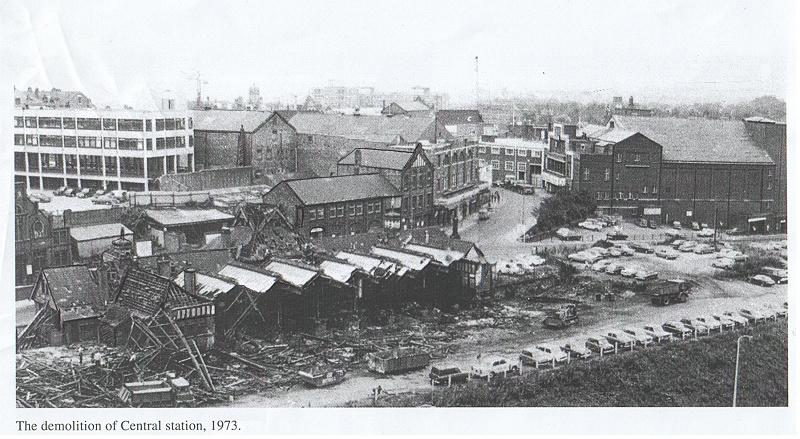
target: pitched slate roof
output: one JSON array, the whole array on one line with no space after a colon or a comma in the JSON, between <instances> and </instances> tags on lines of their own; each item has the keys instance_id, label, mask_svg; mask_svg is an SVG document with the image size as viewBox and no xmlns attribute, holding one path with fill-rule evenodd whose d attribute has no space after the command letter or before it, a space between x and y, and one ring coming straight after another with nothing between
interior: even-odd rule
<instances>
[{"instance_id":1,"label":"pitched slate roof","mask_svg":"<svg viewBox=\"0 0 800 439\"><path fill-rule=\"evenodd\" d=\"M426 133L434 122L434 117L381 116L365 115L354 116L337 114L327 114L308 112L300 112L289 118L289 123L301 134L314 135L314 134L340 137L357 140L366 140L376 142L392 141L399 136L406 142L412 143L422 140L427 140Z\"/></svg>"},{"instance_id":2,"label":"pitched slate roof","mask_svg":"<svg viewBox=\"0 0 800 439\"><path fill-rule=\"evenodd\" d=\"M145 212L148 218L159 224L166 226L177 226L195 224L206 222L233 220L233 216L215 209L147 209Z\"/></svg>"},{"instance_id":3,"label":"pitched slate roof","mask_svg":"<svg viewBox=\"0 0 800 439\"><path fill-rule=\"evenodd\" d=\"M663 161L692 162L739 163L770 164L774 163L765 151L759 148L748 134L742 121L651 117L620 116L616 115L612 118L617 128L639 132L663 146Z\"/></svg>"},{"instance_id":4,"label":"pitched slate roof","mask_svg":"<svg viewBox=\"0 0 800 439\"><path fill-rule=\"evenodd\" d=\"M413 155L413 151L405 150L382 149L366 148L356 148L344 157L339 160L338 164L347 165L354 165L356 152L359 151L361 155L361 166L395 170L403 170L406 165Z\"/></svg>"},{"instance_id":5,"label":"pitched slate roof","mask_svg":"<svg viewBox=\"0 0 800 439\"><path fill-rule=\"evenodd\" d=\"M463 109L465 110L440 110L436 112L436 117L444 126L453 125L466 124L483 123L483 118L478 110Z\"/></svg>"},{"instance_id":6,"label":"pitched slate roof","mask_svg":"<svg viewBox=\"0 0 800 439\"><path fill-rule=\"evenodd\" d=\"M208 131L239 132L243 125L246 132L254 132L260 125L264 123L271 114L270 112L258 111L230 110L204 110L204 111L192 111L193 123L193 129L196 131Z\"/></svg>"},{"instance_id":7,"label":"pitched slate roof","mask_svg":"<svg viewBox=\"0 0 800 439\"><path fill-rule=\"evenodd\" d=\"M55 305L58 309L65 310L89 306L90 307L101 305L104 293L93 280L87 266L83 265L68 266L43 269L41 273L49 288Z\"/></svg>"},{"instance_id":8,"label":"pitched slate roof","mask_svg":"<svg viewBox=\"0 0 800 439\"><path fill-rule=\"evenodd\" d=\"M417 100L412 101L399 101L391 102L397 105L404 110L409 112L416 111L429 111L432 109L422 102Z\"/></svg>"},{"instance_id":9,"label":"pitched slate roof","mask_svg":"<svg viewBox=\"0 0 800 439\"><path fill-rule=\"evenodd\" d=\"M300 199L305 205L314 205L349 201L385 197L400 196L399 192L390 181L380 174L360 174L351 175L291 180L285 180L279 184L286 184Z\"/></svg>"}]
</instances>

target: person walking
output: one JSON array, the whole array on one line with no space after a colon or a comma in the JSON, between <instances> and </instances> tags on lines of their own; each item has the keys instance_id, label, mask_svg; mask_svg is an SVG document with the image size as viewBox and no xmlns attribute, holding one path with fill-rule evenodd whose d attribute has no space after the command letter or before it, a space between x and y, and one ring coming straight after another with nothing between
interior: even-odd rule
<instances>
[{"instance_id":1,"label":"person walking","mask_svg":"<svg viewBox=\"0 0 800 439\"><path fill-rule=\"evenodd\" d=\"M83 365L83 354L84 350L82 346L81 345L78 349L78 353L79 361L80 365Z\"/></svg>"}]
</instances>

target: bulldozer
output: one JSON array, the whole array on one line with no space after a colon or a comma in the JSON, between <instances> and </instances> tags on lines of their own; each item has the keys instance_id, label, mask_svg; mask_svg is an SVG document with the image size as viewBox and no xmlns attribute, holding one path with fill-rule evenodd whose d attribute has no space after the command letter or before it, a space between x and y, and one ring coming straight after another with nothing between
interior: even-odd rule
<instances>
[{"instance_id":1,"label":"bulldozer","mask_svg":"<svg viewBox=\"0 0 800 439\"><path fill-rule=\"evenodd\" d=\"M575 324L578 320L577 309L575 304L564 304L556 309L549 309L543 322L543 327L556 329L563 328Z\"/></svg>"}]
</instances>

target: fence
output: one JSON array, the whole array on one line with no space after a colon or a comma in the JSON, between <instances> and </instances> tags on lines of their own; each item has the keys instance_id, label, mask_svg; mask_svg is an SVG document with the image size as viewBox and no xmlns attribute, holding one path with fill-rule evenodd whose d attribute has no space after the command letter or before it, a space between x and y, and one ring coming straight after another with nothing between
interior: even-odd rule
<instances>
[{"instance_id":1,"label":"fence","mask_svg":"<svg viewBox=\"0 0 800 439\"><path fill-rule=\"evenodd\" d=\"M208 203L212 201L211 193L205 192L145 192L143 193L129 192L129 206L152 207L175 206Z\"/></svg>"},{"instance_id":2,"label":"fence","mask_svg":"<svg viewBox=\"0 0 800 439\"><path fill-rule=\"evenodd\" d=\"M253 184L253 167L244 167L213 169L208 169L189 173L167 174L156 179L159 191L199 191L234 187L249 186Z\"/></svg>"},{"instance_id":3,"label":"fence","mask_svg":"<svg viewBox=\"0 0 800 439\"><path fill-rule=\"evenodd\" d=\"M115 206L105 209L98 209L78 211L73 211L68 209L63 212L64 227L73 227L106 224L121 223L127 208L119 206Z\"/></svg>"}]
</instances>

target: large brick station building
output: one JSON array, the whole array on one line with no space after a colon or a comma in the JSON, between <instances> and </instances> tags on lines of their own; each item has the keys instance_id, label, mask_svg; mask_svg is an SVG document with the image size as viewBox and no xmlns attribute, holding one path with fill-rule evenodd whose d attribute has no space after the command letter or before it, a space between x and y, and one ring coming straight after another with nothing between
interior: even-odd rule
<instances>
[{"instance_id":1,"label":"large brick station building","mask_svg":"<svg viewBox=\"0 0 800 439\"><path fill-rule=\"evenodd\" d=\"M400 221L401 193L387 178L379 174L360 174L352 175L285 180L273 187L263 198L265 204L275 206L286 216L287 220L297 233L305 237L340 236L366 232L371 230L400 229Z\"/></svg>"}]
</instances>

